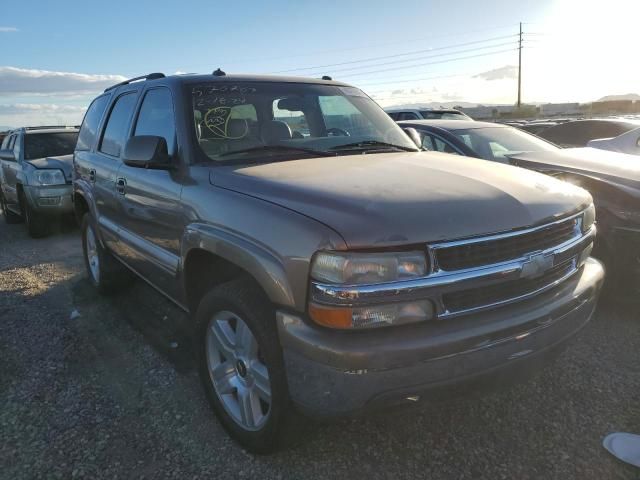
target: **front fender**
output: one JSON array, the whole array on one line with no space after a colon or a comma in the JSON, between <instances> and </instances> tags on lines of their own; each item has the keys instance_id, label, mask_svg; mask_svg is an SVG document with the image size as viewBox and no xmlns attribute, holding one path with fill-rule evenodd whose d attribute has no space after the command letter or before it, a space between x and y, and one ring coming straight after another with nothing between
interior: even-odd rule
<instances>
[{"instance_id":1,"label":"front fender","mask_svg":"<svg viewBox=\"0 0 640 480\"><path fill-rule=\"evenodd\" d=\"M78 179L73 182L74 209L77 215L77 207L75 204L75 198L78 194L84 199L91 215L97 221L98 218L97 213L95 198L93 194L92 186L86 180ZM105 247L99 227L96 232L99 241L103 247ZM77 217L78 222L80 223L82 219Z\"/></svg>"},{"instance_id":2,"label":"front fender","mask_svg":"<svg viewBox=\"0 0 640 480\"><path fill-rule=\"evenodd\" d=\"M191 224L187 228L183 237L182 246L182 259L186 259L192 249L201 249L212 253L236 265L246 271L258 282L272 302L279 305L295 307L296 299L287 279L286 269L276 254L263 245L257 243L221 228L205 224Z\"/></svg>"}]
</instances>

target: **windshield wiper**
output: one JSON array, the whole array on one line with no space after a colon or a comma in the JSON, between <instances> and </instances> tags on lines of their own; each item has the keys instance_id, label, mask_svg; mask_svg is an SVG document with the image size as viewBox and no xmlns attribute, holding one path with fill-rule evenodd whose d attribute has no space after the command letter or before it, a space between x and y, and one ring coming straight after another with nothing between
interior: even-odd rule
<instances>
[{"instance_id":1,"label":"windshield wiper","mask_svg":"<svg viewBox=\"0 0 640 480\"><path fill-rule=\"evenodd\" d=\"M283 152L296 153L294 152L304 153L317 156L336 156L336 153L322 150L317 150L308 148L283 145L263 145L259 146L226 152L219 155L221 157L238 154L257 152L264 151Z\"/></svg>"},{"instance_id":2,"label":"windshield wiper","mask_svg":"<svg viewBox=\"0 0 640 480\"><path fill-rule=\"evenodd\" d=\"M403 151L409 151L413 152L418 151L417 146L415 149L413 148L375 140L363 140L365 141L356 142L348 144L340 145L331 148L331 150L337 151L342 150L367 150L371 147L378 147L399 149Z\"/></svg>"}]
</instances>

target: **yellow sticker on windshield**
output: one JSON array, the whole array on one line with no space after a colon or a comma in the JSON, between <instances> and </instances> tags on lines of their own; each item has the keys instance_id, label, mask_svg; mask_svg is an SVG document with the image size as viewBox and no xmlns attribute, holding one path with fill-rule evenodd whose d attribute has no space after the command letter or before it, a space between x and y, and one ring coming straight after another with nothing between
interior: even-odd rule
<instances>
[{"instance_id":1,"label":"yellow sticker on windshield","mask_svg":"<svg viewBox=\"0 0 640 480\"><path fill-rule=\"evenodd\" d=\"M213 134L219 138L230 139L240 139L246 136L248 132L248 125L245 119L236 119L241 123L241 127L238 132L231 131L231 107L216 107L208 110L205 115L204 120L205 125Z\"/></svg>"}]
</instances>

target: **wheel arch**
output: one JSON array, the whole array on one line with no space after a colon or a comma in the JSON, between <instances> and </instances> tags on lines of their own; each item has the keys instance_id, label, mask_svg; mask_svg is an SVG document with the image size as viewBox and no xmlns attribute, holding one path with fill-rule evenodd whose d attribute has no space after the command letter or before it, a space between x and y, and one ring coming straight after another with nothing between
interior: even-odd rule
<instances>
[{"instance_id":1,"label":"wheel arch","mask_svg":"<svg viewBox=\"0 0 640 480\"><path fill-rule=\"evenodd\" d=\"M184 298L190 311L194 313L202 296L216 285L229 281L242 275L246 275L256 283L273 304L295 307L294 296L289 285L284 267L276 256L265 248L235 234L207 225L192 225L187 230L183 239L182 268Z\"/></svg>"}]
</instances>

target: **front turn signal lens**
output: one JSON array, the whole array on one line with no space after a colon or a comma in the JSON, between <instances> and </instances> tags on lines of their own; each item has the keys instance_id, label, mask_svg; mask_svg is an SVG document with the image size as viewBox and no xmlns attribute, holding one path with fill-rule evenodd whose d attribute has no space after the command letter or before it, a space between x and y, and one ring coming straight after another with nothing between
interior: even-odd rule
<instances>
[{"instance_id":1,"label":"front turn signal lens","mask_svg":"<svg viewBox=\"0 0 640 480\"><path fill-rule=\"evenodd\" d=\"M356 330L414 323L431 320L435 317L434 304L428 300L418 300L418 301L355 307L344 307L324 306L313 303L309 304L309 315L314 322L323 326L336 329L349 329Z\"/></svg>"}]
</instances>

